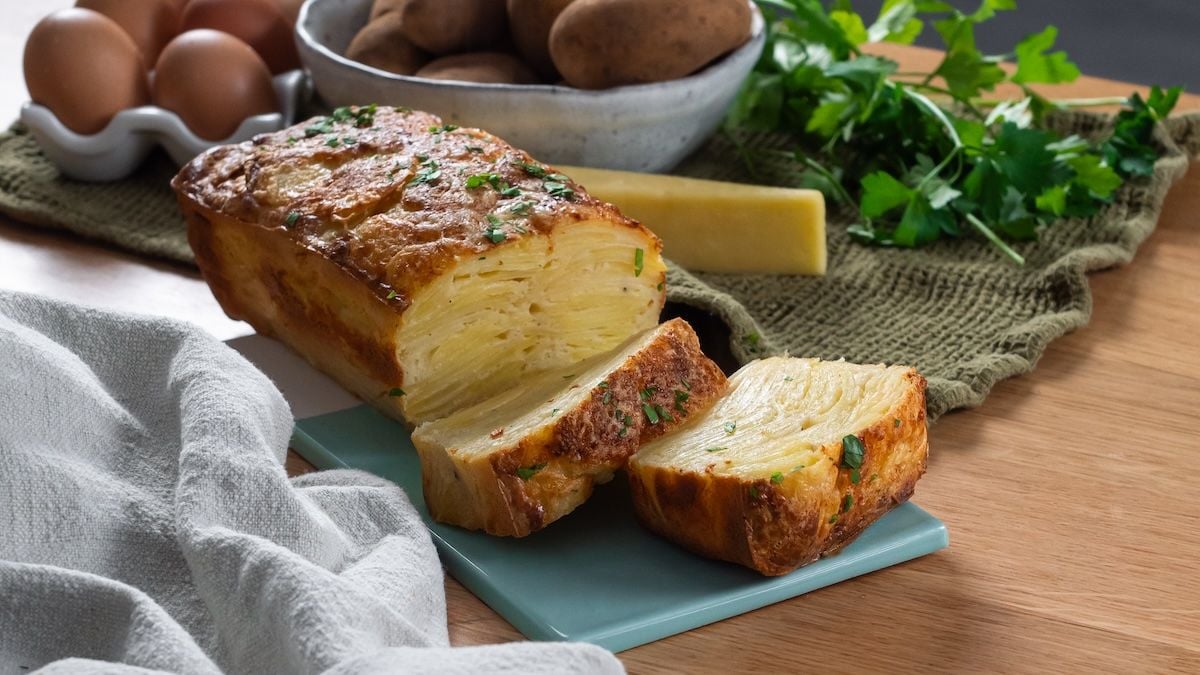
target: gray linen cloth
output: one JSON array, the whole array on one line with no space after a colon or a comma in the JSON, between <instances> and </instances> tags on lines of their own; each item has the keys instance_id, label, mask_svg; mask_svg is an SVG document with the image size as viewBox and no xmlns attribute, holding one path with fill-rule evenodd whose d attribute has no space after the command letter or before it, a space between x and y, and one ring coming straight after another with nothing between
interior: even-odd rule
<instances>
[{"instance_id":1,"label":"gray linen cloth","mask_svg":"<svg viewBox=\"0 0 1200 675\"><path fill-rule=\"evenodd\" d=\"M272 383L236 352L194 327L174 321L117 314L0 291L0 673L47 672L318 673L406 672L421 673L621 673L624 669L610 652L585 644L527 643L465 648L449 647L442 570L428 533L404 492L385 480L357 471L329 471L288 480L283 465L293 421L286 402Z\"/></svg>"}]
</instances>

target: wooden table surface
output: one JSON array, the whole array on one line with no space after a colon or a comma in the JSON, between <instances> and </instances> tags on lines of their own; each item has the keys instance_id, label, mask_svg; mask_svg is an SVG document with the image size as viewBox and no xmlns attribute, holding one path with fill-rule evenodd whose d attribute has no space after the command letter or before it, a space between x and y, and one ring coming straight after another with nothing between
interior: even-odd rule
<instances>
[{"instance_id":1,"label":"wooden table surface","mask_svg":"<svg viewBox=\"0 0 1200 675\"><path fill-rule=\"evenodd\" d=\"M1171 193L1158 228L1129 266L1092 275L1094 314L1089 326L1052 344L1033 374L1000 383L980 409L947 415L931 429L931 462L914 500L947 523L953 544L942 552L620 654L631 672L1055 671L1200 672L1200 492L1191 473L1200 450L1200 166L1194 163L1191 172ZM247 333L249 328L224 316L193 269L148 260L69 236L37 229L0 218L0 286L110 307L163 314L191 320L223 339ZM14 115L24 95L20 72L20 44L38 17L66 0L6 6L6 21L0 25L0 107ZM451 639L456 646L514 640L521 635L455 581L446 580ZM1055 95L1100 96L1128 93L1130 85L1084 78ZM909 70L930 62L937 54L912 48L888 48ZM1180 108L1200 109L1200 97L1190 96ZM288 468L306 470L296 457Z\"/></svg>"}]
</instances>

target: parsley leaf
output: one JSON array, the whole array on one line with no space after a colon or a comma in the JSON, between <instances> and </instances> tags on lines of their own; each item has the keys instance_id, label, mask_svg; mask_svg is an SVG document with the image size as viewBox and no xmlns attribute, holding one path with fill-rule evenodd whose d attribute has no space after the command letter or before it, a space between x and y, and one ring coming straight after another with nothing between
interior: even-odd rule
<instances>
[{"instance_id":1,"label":"parsley leaf","mask_svg":"<svg viewBox=\"0 0 1200 675\"><path fill-rule=\"evenodd\" d=\"M842 439L843 451L841 461L842 466L853 469L860 469L863 462L865 452L865 448L862 442L857 436L851 435L847 435Z\"/></svg>"},{"instance_id":2,"label":"parsley leaf","mask_svg":"<svg viewBox=\"0 0 1200 675\"><path fill-rule=\"evenodd\" d=\"M982 0L974 12L965 12L942 0L886 0L873 23L854 12L849 0L758 0L767 10L783 10L769 21L765 49L725 119L734 139L747 132L776 131L792 139L800 186L821 189L829 199L858 212L847 230L857 243L914 248L947 238L979 237L1019 264L1025 259L1008 241L1034 240L1058 218L1091 216L1113 200L1114 193L1127 181L1151 175L1161 151L1153 141L1154 130L1176 105L1181 90L1154 87L1146 98L1131 94L1108 139L1064 138L1044 126L1046 114L1058 108L1094 105L1092 100L1052 102L1029 88L1031 84L1071 82L1080 71L1056 45L1059 31L1052 25L1023 39L1007 53L984 53L975 37L998 12L1016 9L1016 0ZM865 42L913 42L929 25L940 36L945 52L937 65L921 73L899 73L896 61L863 52ZM752 170L758 161L774 162L778 154L743 147L742 158ZM1012 99L993 101L989 93L1004 83L1020 93ZM1004 61L1015 61L1016 69L1000 68Z\"/></svg>"},{"instance_id":3,"label":"parsley leaf","mask_svg":"<svg viewBox=\"0 0 1200 675\"><path fill-rule=\"evenodd\" d=\"M545 468L548 464L544 463L538 463L527 467L522 467L517 469L516 473L521 479L526 481L532 478L536 474Z\"/></svg>"}]
</instances>

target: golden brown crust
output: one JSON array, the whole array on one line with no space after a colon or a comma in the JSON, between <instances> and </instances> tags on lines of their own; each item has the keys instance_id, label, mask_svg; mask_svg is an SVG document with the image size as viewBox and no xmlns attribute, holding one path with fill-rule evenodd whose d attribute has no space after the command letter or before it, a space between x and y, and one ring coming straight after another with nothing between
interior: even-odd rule
<instances>
[{"instance_id":1,"label":"golden brown crust","mask_svg":"<svg viewBox=\"0 0 1200 675\"><path fill-rule=\"evenodd\" d=\"M546 233L565 222L601 219L645 231L659 252L662 245L636 222L621 215L612 205L596 200L577 184L485 131L443 124L435 115L381 106L368 115L368 108L352 108L237 145L219 147L203 154L184 167L172 182L181 203L211 217L224 217L269 230L334 263L347 274L368 284L376 295L403 310L415 292L463 259L481 256L506 242ZM487 175L496 179L468 189L470 177ZM308 182L288 182L308 170L321 179ZM502 233L504 238L484 236L489 231ZM498 225L489 220L488 215L502 217Z\"/></svg>"},{"instance_id":2,"label":"golden brown crust","mask_svg":"<svg viewBox=\"0 0 1200 675\"><path fill-rule=\"evenodd\" d=\"M582 188L484 131L455 128L428 114L388 108L351 108L240 144L213 148L183 168L173 181L199 269L229 316L248 321L258 332L281 339L352 392L394 417L405 420L407 398L388 394L415 386L398 336L421 289L502 247L536 243L535 236L553 243L575 224L603 222L624 233L626 227L637 233L631 240L644 249L647 273L638 280L644 287L658 285L659 307L662 301L661 243L642 226L588 195Z\"/></svg>"},{"instance_id":3,"label":"golden brown crust","mask_svg":"<svg viewBox=\"0 0 1200 675\"><path fill-rule=\"evenodd\" d=\"M770 576L782 575L819 558L837 553L888 510L908 499L925 470L928 452L925 410L925 379L913 370L905 375L909 385L905 394L884 417L857 434L865 449L858 483L852 481L853 470L842 465L842 443L834 443L820 449L831 461L826 472L815 466L799 474L790 474L779 485L768 479L747 480L731 474L685 471L677 468L639 464L636 457L626 467L637 516L647 528L683 546L708 557L735 562Z\"/></svg>"},{"instance_id":4,"label":"golden brown crust","mask_svg":"<svg viewBox=\"0 0 1200 675\"><path fill-rule=\"evenodd\" d=\"M422 459L424 494L432 516L439 521L503 536L525 536L566 515L589 497L595 484L606 482L642 444L677 428L690 415L705 410L727 390L726 378L719 368L702 353L696 334L683 319L674 319L657 328L657 336L597 383L577 406L566 411L536 433L517 439L505 438L505 419L495 421L496 451L479 456L461 457L454 448L443 448L428 425L419 427L412 438Z\"/></svg>"}]
</instances>

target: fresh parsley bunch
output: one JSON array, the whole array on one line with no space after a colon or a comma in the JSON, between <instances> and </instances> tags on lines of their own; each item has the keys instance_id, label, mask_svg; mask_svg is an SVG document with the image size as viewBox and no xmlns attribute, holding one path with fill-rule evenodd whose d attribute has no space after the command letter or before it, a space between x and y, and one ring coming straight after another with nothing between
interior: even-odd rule
<instances>
[{"instance_id":1,"label":"fresh parsley bunch","mask_svg":"<svg viewBox=\"0 0 1200 675\"><path fill-rule=\"evenodd\" d=\"M1058 29L1052 26L1019 42L1009 54L984 54L976 47L976 29L1001 11L1016 9L1015 0L984 0L976 11L967 14L940 0L888 0L869 26L847 0L836 0L828 11L820 0L757 0L770 20L766 46L727 120L728 128L785 131L796 137L795 158L804 165L807 181L832 199L856 206L859 217L849 233L860 242L910 248L975 230L1018 263L1024 260L1005 240L1033 240L1041 229L1060 217L1085 217L1098 212L1125 180L1151 175L1157 153L1150 140L1156 122L1168 116L1181 90L1154 88L1146 101L1135 93L1127 99L1053 102L1034 92L1029 85L1071 82L1080 72L1063 51L1053 51ZM1075 105L1111 104L1124 103L1111 137L1096 143L1074 136L1064 138L1038 125L1049 111ZM930 24L944 42L945 56L933 73L900 72L896 61L863 53L862 45L874 42L912 43ZM1024 94L1019 100L989 101L983 96L1005 82L1016 84ZM1004 61L1015 62L1015 69L1000 68Z\"/></svg>"}]
</instances>

